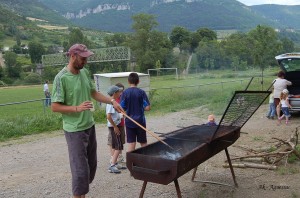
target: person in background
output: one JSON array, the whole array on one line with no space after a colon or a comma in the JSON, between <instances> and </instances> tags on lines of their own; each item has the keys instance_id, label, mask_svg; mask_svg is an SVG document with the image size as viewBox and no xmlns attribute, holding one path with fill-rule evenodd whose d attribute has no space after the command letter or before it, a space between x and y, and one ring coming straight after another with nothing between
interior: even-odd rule
<instances>
[{"instance_id":1,"label":"person in background","mask_svg":"<svg viewBox=\"0 0 300 198\"><path fill-rule=\"evenodd\" d=\"M129 74L128 79L129 87L123 93L121 97L121 102L120 104L125 111L126 109L126 114L132 118L135 121L141 125L146 128L146 121L144 111L148 111L151 109L149 100L145 92L141 89L136 86L139 84L139 78L138 74L133 72ZM136 146L136 142L139 142L142 147L146 146L147 142L146 131L145 131L129 119L127 117L125 120L126 132L128 148L128 152L133 151Z\"/></svg>"},{"instance_id":2,"label":"person in background","mask_svg":"<svg viewBox=\"0 0 300 198\"><path fill-rule=\"evenodd\" d=\"M283 115L279 117L278 118L278 122L279 126L281 123L281 121L285 116L286 120L285 122L287 126L289 122L289 117L291 116L289 110L290 107L291 109L291 104L290 106L288 97L289 91L286 89L285 89L281 92L280 97L280 102L281 110L283 113Z\"/></svg>"},{"instance_id":3,"label":"person in background","mask_svg":"<svg viewBox=\"0 0 300 198\"><path fill-rule=\"evenodd\" d=\"M277 107L279 105L280 101L280 96L281 92L285 89L287 89L287 86L292 85L292 83L284 78L285 78L285 73L283 71L279 71L277 75L278 79L277 77L273 82L274 92L274 99L275 107ZM278 118L279 116L280 118L280 108L278 111L278 108L276 113Z\"/></svg>"},{"instance_id":4,"label":"person in background","mask_svg":"<svg viewBox=\"0 0 300 198\"><path fill-rule=\"evenodd\" d=\"M121 133L125 134L124 129L124 125L120 127L121 119L122 118L119 114L114 108L111 104L107 104L106 106L107 124L108 128L111 138L111 156L110 165L108 171L111 173L120 173L122 172L118 169L123 169L123 167L119 166L117 160L120 154L124 147L121 138ZM118 88L120 87L114 85L109 88L107 93L110 96L115 100L119 98L122 92L122 88Z\"/></svg>"},{"instance_id":5,"label":"person in background","mask_svg":"<svg viewBox=\"0 0 300 198\"><path fill-rule=\"evenodd\" d=\"M216 126L217 125L215 121L215 118L213 114L210 114L208 117L208 123L207 121L206 125L211 126Z\"/></svg>"},{"instance_id":6,"label":"person in background","mask_svg":"<svg viewBox=\"0 0 300 198\"><path fill-rule=\"evenodd\" d=\"M272 88L272 92L269 96L269 110L266 116L268 119L274 119L276 110L276 107L274 101L274 88Z\"/></svg>"},{"instance_id":7,"label":"person in background","mask_svg":"<svg viewBox=\"0 0 300 198\"><path fill-rule=\"evenodd\" d=\"M118 112L124 111L114 99L96 91L94 85L91 81L89 71L84 67L87 62L87 58L94 54L83 44L75 44L70 47L67 53L69 60L68 65L61 70L56 76L54 80L52 94L52 103L51 107L53 112L58 112L62 114L63 124L63 128L68 148L70 165L72 177L72 192L74 198L85 198L85 196L89 191L89 185L93 180L95 176L97 165L97 145L95 129L95 124L92 112L89 110L93 108L92 98L100 102L109 104L111 103Z\"/></svg>"},{"instance_id":8,"label":"person in background","mask_svg":"<svg viewBox=\"0 0 300 198\"><path fill-rule=\"evenodd\" d=\"M49 82L50 81L46 80L44 85L43 88L44 94L46 99L45 100L45 106L47 107L51 106L51 98L50 94L51 96L48 84Z\"/></svg>"}]
</instances>

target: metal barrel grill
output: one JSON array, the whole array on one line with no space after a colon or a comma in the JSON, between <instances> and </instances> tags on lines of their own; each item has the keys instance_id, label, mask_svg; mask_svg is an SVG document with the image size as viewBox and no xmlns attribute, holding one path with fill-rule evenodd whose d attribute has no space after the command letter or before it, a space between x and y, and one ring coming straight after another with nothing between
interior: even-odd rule
<instances>
[{"instance_id":1,"label":"metal barrel grill","mask_svg":"<svg viewBox=\"0 0 300 198\"><path fill-rule=\"evenodd\" d=\"M233 169L227 148L235 142L240 136L240 130L242 127L250 118L269 95L271 91L236 91L230 101L222 117L218 126L194 125L167 133L161 136L167 144L174 148L173 150L160 142L156 142L127 153L126 156L126 163L127 167L130 171L132 176L136 179L144 181L142 189L140 193L140 197L143 197L146 188L147 182L151 182L166 185L174 181L178 197L181 197L181 194L178 182L178 178L194 168L193 178L195 175L197 166L218 153L223 150L225 150L235 185L237 186Z\"/></svg>"}]
</instances>

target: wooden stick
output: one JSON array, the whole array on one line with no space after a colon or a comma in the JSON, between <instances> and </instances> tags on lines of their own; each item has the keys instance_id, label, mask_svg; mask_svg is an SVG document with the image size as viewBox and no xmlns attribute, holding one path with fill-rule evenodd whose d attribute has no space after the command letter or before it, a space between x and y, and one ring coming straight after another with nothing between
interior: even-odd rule
<instances>
[{"instance_id":1,"label":"wooden stick","mask_svg":"<svg viewBox=\"0 0 300 198\"><path fill-rule=\"evenodd\" d=\"M124 112L121 111L121 112L125 117L129 119L137 125L147 132L152 136L157 139L157 140L161 142L170 148L174 150L174 148L172 147L164 141L158 136L153 132L147 129L141 125L129 116Z\"/></svg>"},{"instance_id":2,"label":"wooden stick","mask_svg":"<svg viewBox=\"0 0 300 198\"><path fill-rule=\"evenodd\" d=\"M258 164L250 163L235 163L231 165L236 168L251 168L264 169L273 170L277 169L277 166L269 165ZM228 168L229 166L230 165L226 163L224 164L223 165L224 168Z\"/></svg>"}]
</instances>

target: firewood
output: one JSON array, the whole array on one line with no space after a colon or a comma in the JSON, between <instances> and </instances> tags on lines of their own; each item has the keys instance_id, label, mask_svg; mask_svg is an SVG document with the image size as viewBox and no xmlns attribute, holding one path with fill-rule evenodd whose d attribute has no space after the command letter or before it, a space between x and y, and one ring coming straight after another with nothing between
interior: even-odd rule
<instances>
[{"instance_id":1,"label":"firewood","mask_svg":"<svg viewBox=\"0 0 300 198\"><path fill-rule=\"evenodd\" d=\"M273 170L277 169L277 166L271 165L258 164L252 163L235 163L231 165L236 168L251 168L264 169ZM224 169L225 168L227 168L230 166L228 165L230 164L227 163L223 164Z\"/></svg>"},{"instance_id":2,"label":"firewood","mask_svg":"<svg viewBox=\"0 0 300 198\"><path fill-rule=\"evenodd\" d=\"M246 168L245 164L241 163L235 163L231 165L233 166L231 167L238 168ZM228 163L224 163L226 164L223 164L224 169L225 168L229 168L229 164Z\"/></svg>"},{"instance_id":3,"label":"firewood","mask_svg":"<svg viewBox=\"0 0 300 198\"><path fill-rule=\"evenodd\" d=\"M251 162L262 163L264 160L264 158L260 157L256 157L258 158L244 158L240 160L246 162Z\"/></svg>"},{"instance_id":4,"label":"firewood","mask_svg":"<svg viewBox=\"0 0 300 198\"><path fill-rule=\"evenodd\" d=\"M295 131L288 140L283 140L279 138L274 137L270 139L277 141L276 142L272 141L272 143L277 143L269 147L259 148L254 150L245 145L235 146L247 152L247 156L237 157L231 158L232 161L236 160L254 162L266 162L270 164L276 164L285 158L287 159L289 155L293 153L294 154L300 159L300 154L297 150L296 147L298 143L298 126ZM240 167L244 166L239 164ZM227 160L224 162L227 163Z\"/></svg>"}]
</instances>

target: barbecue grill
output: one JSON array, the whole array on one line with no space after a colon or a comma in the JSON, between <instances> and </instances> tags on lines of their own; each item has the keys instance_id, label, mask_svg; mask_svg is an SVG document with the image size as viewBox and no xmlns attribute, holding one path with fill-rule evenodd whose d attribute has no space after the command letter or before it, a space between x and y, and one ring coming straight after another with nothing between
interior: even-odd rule
<instances>
[{"instance_id":1,"label":"barbecue grill","mask_svg":"<svg viewBox=\"0 0 300 198\"><path fill-rule=\"evenodd\" d=\"M194 168L193 178L195 174L197 166L218 153L223 150L225 151L235 185L237 186L233 169L227 148L235 142L240 137L240 130L242 127L251 117L269 95L271 91L236 91L228 105L222 117L218 126L194 125L177 130L164 134L161 136L167 144L174 148L173 150L160 142L156 142L127 153L126 156L127 158L126 163L127 167L130 171L132 176L136 179L144 181L142 189L139 196L142 197L146 188L147 182L151 182L166 185L174 181L178 197L181 197L181 194L178 182L178 178Z\"/></svg>"}]
</instances>

